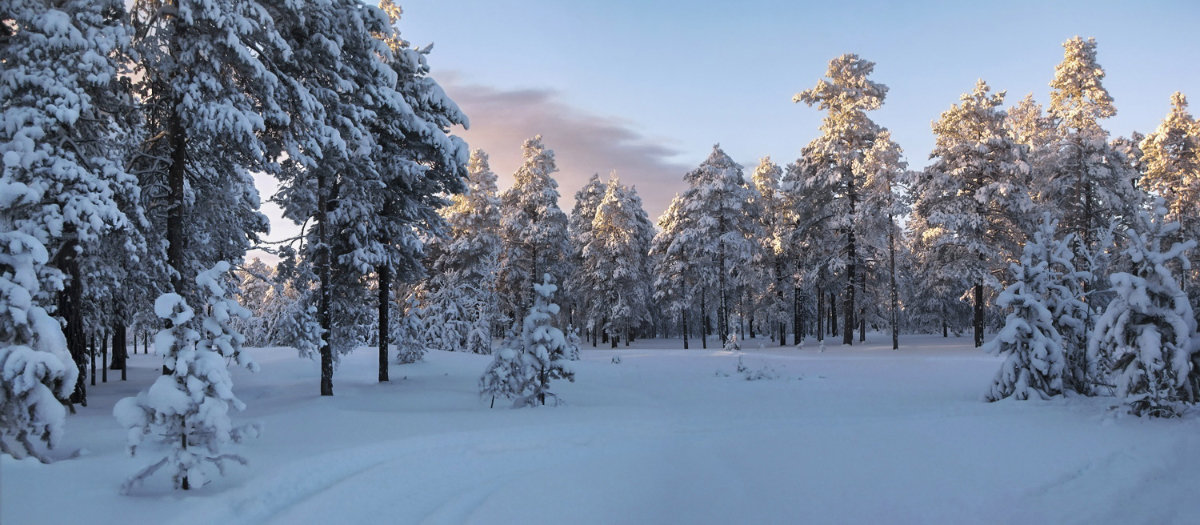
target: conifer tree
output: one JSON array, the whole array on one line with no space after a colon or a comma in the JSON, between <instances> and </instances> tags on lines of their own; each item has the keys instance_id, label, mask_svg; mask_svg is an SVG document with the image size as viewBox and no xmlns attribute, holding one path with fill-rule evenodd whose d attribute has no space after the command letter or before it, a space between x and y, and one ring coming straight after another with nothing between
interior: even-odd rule
<instances>
[{"instance_id":1,"label":"conifer tree","mask_svg":"<svg viewBox=\"0 0 1200 525\"><path fill-rule=\"evenodd\" d=\"M501 194L501 235L503 246L498 284L500 299L510 318L516 318L519 312L525 311L533 305L532 291L536 276L547 273L564 279L567 269L565 257L569 252L567 217L558 206L558 183L551 177L556 170L553 151L546 148L539 134L523 143L523 164L514 175L514 186Z\"/></svg>"},{"instance_id":2,"label":"conifer tree","mask_svg":"<svg viewBox=\"0 0 1200 525\"><path fill-rule=\"evenodd\" d=\"M865 113L881 106L888 90L886 86L868 79L876 64L853 54L846 54L831 60L825 76L815 87L796 94L792 102L802 102L827 112L822 121L821 134L804 148L804 183L811 189L805 193L823 194L828 200L820 214L819 225L840 235L840 252L830 266L845 269L845 285L843 291L843 344L852 344L858 306L856 293L863 288L863 255L860 251L863 210L861 202L863 177L855 168L878 135L881 128L867 117Z\"/></svg>"},{"instance_id":3,"label":"conifer tree","mask_svg":"<svg viewBox=\"0 0 1200 525\"><path fill-rule=\"evenodd\" d=\"M1048 114L1056 123L1057 134L1048 168L1034 181L1035 199L1045 210L1058 214L1066 233L1074 233L1077 238L1076 257L1080 266L1084 263L1084 251L1097 249L1098 232L1107 227L1112 219L1131 221L1142 199L1131 184L1136 175L1128 160L1107 143L1107 133L1100 124L1100 120L1114 116L1116 111L1112 98L1102 84L1105 73L1097 61L1096 40L1074 37L1063 44L1065 49L1064 59L1055 69Z\"/></svg>"},{"instance_id":4,"label":"conifer tree","mask_svg":"<svg viewBox=\"0 0 1200 525\"><path fill-rule=\"evenodd\" d=\"M259 366L240 351L244 337L233 329L230 322L234 316L247 317L250 313L228 297L222 281L230 267L227 262L221 261L195 278L196 289L205 299L199 317L178 293L165 293L155 301L155 314L169 322L169 327L155 335L155 351L163 357L164 368L170 372L158 377L150 387L136 396L122 399L114 408L114 415L128 432L129 450L132 456L147 437L168 445L169 454L135 474L123 485L122 491L127 493L163 467L167 467L176 489L186 490L204 485L216 474L223 474L225 462L246 463L244 457L226 452L227 444L258 435L258 427L253 424L234 428L227 414L230 406L240 411L246 407L232 392L232 381L226 364L229 360L256 372Z\"/></svg>"},{"instance_id":5,"label":"conifer tree","mask_svg":"<svg viewBox=\"0 0 1200 525\"><path fill-rule=\"evenodd\" d=\"M0 186L8 188L5 205L0 210L0 232L30 235L40 248L35 249L29 240L12 241L12 254L46 251L48 259L33 258L39 286L31 291L33 304L63 319L67 348L78 369L70 401L86 405L85 375L85 295L102 301L103 289L86 290L83 268L106 252L123 261L145 256L138 182L126 169L123 160L140 136L136 110L123 72L131 37L122 1L71 1L61 2L11 1L0 13L0 129ZM152 264L141 264L142 271L152 271Z\"/></svg>"},{"instance_id":6,"label":"conifer tree","mask_svg":"<svg viewBox=\"0 0 1200 525\"><path fill-rule=\"evenodd\" d=\"M984 346L984 351L1005 357L1005 361L996 376L986 398L989 402L1011 397L1020 400L1035 398L1046 399L1063 393L1069 365L1065 338L1059 330L1060 317L1068 301L1082 308L1082 303L1072 295L1069 283L1077 282L1074 277L1059 273L1063 264L1070 265L1068 243L1055 238L1056 223L1047 215L1030 240L1025 244L1019 263L1009 265L1013 282L1007 286L997 299L997 306L1011 309L1004 326L994 339ZM1074 313L1081 308L1071 308Z\"/></svg>"},{"instance_id":7,"label":"conifer tree","mask_svg":"<svg viewBox=\"0 0 1200 525\"><path fill-rule=\"evenodd\" d=\"M1110 380L1115 387L1115 392L1136 416L1177 417L1183 410L1182 404L1196 402L1198 394L1188 376L1193 373L1193 357L1198 351L1197 324L1189 303L1179 284L1179 277L1171 268L1174 261L1187 270L1186 252L1196 247L1196 241L1174 242L1179 224L1166 219L1167 210L1159 198L1152 212L1140 212L1136 226L1126 232L1130 242L1125 252L1132 264L1132 271L1114 273L1110 277L1116 296L1098 320L1091 334L1088 351L1094 377Z\"/></svg>"},{"instance_id":8,"label":"conifer tree","mask_svg":"<svg viewBox=\"0 0 1200 525\"><path fill-rule=\"evenodd\" d=\"M1187 110L1187 101L1182 93L1176 92L1171 97L1172 109L1159 127L1140 142L1140 150L1144 153L1140 163L1146 171L1138 182L1144 189L1164 199L1167 210L1166 220L1181 223L1177 235L1178 240L1200 240L1200 125ZM1194 313L1200 313L1200 250L1191 250L1188 256L1191 270L1183 273L1185 290L1189 295Z\"/></svg>"},{"instance_id":9,"label":"conifer tree","mask_svg":"<svg viewBox=\"0 0 1200 525\"><path fill-rule=\"evenodd\" d=\"M575 202L568 220L568 231L571 248L570 265L571 271L567 284L572 293L572 301L568 308L572 323L582 322L589 332L597 332L601 330L600 323L595 318L595 311L588 311L589 306L596 303L594 289L600 284L594 280L596 274L585 271L583 249L591 242L592 226L598 206L605 195L606 185L600 179L598 174L593 174L579 191L575 195Z\"/></svg>"},{"instance_id":10,"label":"conifer tree","mask_svg":"<svg viewBox=\"0 0 1200 525\"><path fill-rule=\"evenodd\" d=\"M689 349L689 333L692 328L700 328L703 337L702 326L695 327L689 326L689 319L699 299L701 268L700 256L692 247L694 243L693 236L697 230L691 224L696 220L685 207L682 196L677 194L657 223L660 230L654 237L651 244L650 257L653 262L653 296L655 304L669 313L671 317L679 319L684 349Z\"/></svg>"},{"instance_id":11,"label":"conifer tree","mask_svg":"<svg viewBox=\"0 0 1200 525\"><path fill-rule=\"evenodd\" d=\"M569 359L571 347L565 334L553 324L560 308L551 301L557 289L549 274L543 274L542 283L535 285L535 303L522 322L520 333L503 344L494 354L494 359L480 380L481 395L494 397L514 397L513 407L545 405L547 398L553 398L557 405L558 397L549 390L550 382L556 379L574 380L574 371L564 362Z\"/></svg>"},{"instance_id":12,"label":"conifer tree","mask_svg":"<svg viewBox=\"0 0 1200 525\"><path fill-rule=\"evenodd\" d=\"M1007 261L1015 258L1032 209L1028 194L1028 169L1021 146L1012 139L1005 125L1005 114L1001 107L1005 92L990 95L988 85L980 80L971 94L964 94L959 104L946 111L934 125L936 145L930 157L935 160L914 182L912 192L915 200L912 211L921 219L914 224L922 229L915 231L934 252L933 263L941 273L954 275L965 279L973 291L975 346L983 345L985 287L998 287L996 275Z\"/></svg>"},{"instance_id":13,"label":"conifer tree","mask_svg":"<svg viewBox=\"0 0 1200 525\"><path fill-rule=\"evenodd\" d=\"M636 327L649 320L649 277L646 273L645 259L650 248L650 240L639 223L639 215L644 222L645 213L639 202L633 200L631 190L621 184L617 177L609 180L604 194L595 211L587 243L583 249L580 273L585 276L582 281L591 284L582 312L588 325L607 334L614 349L622 338L627 342Z\"/></svg>"},{"instance_id":14,"label":"conifer tree","mask_svg":"<svg viewBox=\"0 0 1200 525\"><path fill-rule=\"evenodd\" d=\"M756 193L759 226L764 235L758 239L760 245L755 267L762 278L761 284L755 292L765 312L768 329L781 345L785 343L789 308L788 297L792 290L789 278L788 227L790 219L783 193L780 188L781 168L768 157L763 157L751 177Z\"/></svg>"}]
</instances>

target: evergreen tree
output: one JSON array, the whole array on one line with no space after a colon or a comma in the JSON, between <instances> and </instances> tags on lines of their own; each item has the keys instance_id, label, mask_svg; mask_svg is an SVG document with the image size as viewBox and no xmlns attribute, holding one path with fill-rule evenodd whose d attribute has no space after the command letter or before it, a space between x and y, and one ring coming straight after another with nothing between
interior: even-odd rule
<instances>
[{"instance_id":1,"label":"evergreen tree","mask_svg":"<svg viewBox=\"0 0 1200 525\"><path fill-rule=\"evenodd\" d=\"M431 314L443 325L457 325L455 340L438 348L445 350L465 349L475 353L491 354L490 334L498 315L495 293L496 272L501 246L499 227L500 219L495 175L489 168L487 154L480 150L473 150L468 167L468 189L466 193L451 197L451 205L443 210L450 232L446 240L435 240L431 243L432 263L431 288L445 297L443 304L433 306ZM471 333L477 334L471 341Z\"/></svg>"},{"instance_id":2,"label":"evergreen tree","mask_svg":"<svg viewBox=\"0 0 1200 525\"><path fill-rule=\"evenodd\" d=\"M1064 312L1079 312L1083 306L1066 283L1079 282L1059 272L1062 264L1070 264L1068 243L1055 239L1056 222L1047 216L1032 237L1025 245L1019 262L1009 266L1013 281L997 298L997 306L1011 309L1004 326L994 339L982 348L989 353L1004 356L1005 360L986 397L989 402L1009 397L1020 400L1035 398L1046 399L1062 394L1064 390L1064 377L1068 375L1067 345L1059 329L1061 316ZM1070 325L1075 330L1083 327ZM1067 310L1068 304L1076 306ZM1080 319L1070 318L1081 324Z\"/></svg>"},{"instance_id":3,"label":"evergreen tree","mask_svg":"<svg viewBox=\"0 0 1200 525\"><path fill-rule=\"evenodd\" d=\"M649 320L650 289L645 260L650 249L650 240L639 223L648 222L638 200L634 201L630 190L614 177L609 180L604 196L598 204L583 252L579 274L585 276L580 280L591 285L586 292L587 302L582 304L584 317L589 327L606 332L614 349L620 339L628 340L636 327Z\"/></svg>"},{"instance_id":4,"label":"evergreen tree","mask_svg":"<svg viewBox=\"0 0 1200 525\"><path fill-rule=\"evenodd\" d=\"M561 330L553 326L553 318L558 315L558 306L551 302L556 289L549 274L544 274L542 283L535 285L535 304L523 321L519 335L506 341L494 354L494 359L480 380L481 396L491 396L494 407L494 397L515 398L513 407L545 405L548 397L558 400L557 396L549 391L550 381L556 379L574 380L574 372L563 362L568 359L571 348L566 336Z\"/></svg>"},{"instance_id":5,"label":"evergreen tree","mask_svg":"<svg viewBox=\"0 0 1200 525\"><path fill-rule=\"evenodd\" d=\"M990 96L987 84L980 79L972 94L964 94L959 104L946 111L934 125L936 146L930 157L935 161L914 182L912 190L914 197L913 213L921 218L914 224L922 229L914 230L936 254L932 261L941 273L962 277L973 290L975 346L983 345L985 286L996 287L998 280L995 275L1007 261L1015 258L1032 209L1028 194L1028 167L1024 160L1023 148L1009 135L1002 106L1004 91Z\"/></svg>"},{"instance_id":6,"label":"evergreen tree","mask_svg":"<svg viewBox=\"0 0 1200 525\"><path fill-rule=\"evenodd\" d=\"M1180 223L1177 240L1200 240L1200 125L1187 110L1187 101L1182 93L1176 92L1171 97L1172 109L1157 129L1142 140L1139 145L1144 157L1140 159L1145 171L1139 182L1144 189L1164 199L1167 209L1167 220ZM1185 290L1189 295L1194 313L1200 313L1200 250L1192 250L1189 256L1191 270L1183 273Z\"/></svg>"},{"instance_id":7,"label":"evergreen tree","mask_svg":"<svg viewBox=\"0 0 1200 525\"><path fill-rule=\"evenodd\" d=\"M1083 265L1084 250L1096 250L1097 232L1109 226L1111 219L1130 221L1142 199L1130 182L1137 176L1127 159L1107 144L1107 132L1101 126L1099 121L1117 114L1112 99L1102 83L1105 73L1096 60L1096 40L1075 37L1064 43L1065 52L1063 61L1056 67L1048 115L1056 122L1057 134L1048 168L1034 182L1035 198L1044 208L1060 217L1067 233L1074 233L1078 240L1076 251L1077 264ZM1093 268L1079 268L1089 272Z\"/></svg>"},{"instance_id":8,"label":"evergreen tree","mask_svg":"<svg viewBox=\"0 0 1200 525\"><path fill-rule=\"evenodd\" d=\"M760 244L755 266L760 279L755 291L758 303L762 305L768 329L773 337L777 336L781 345L785 343L788 322L789 298L792 286L789 277L788 228L790 221L786 202L780 188L781 168L768 157L763 157L752 175L751 180L757 193L755 206L760 212L757 217L760 230L765 234L757 240Z\"/></svg>"},{"instance_id":9,"label":"evergreen tree","mask_svg":"<svg viewBox=\"0 0 1200 525\"><path fill-rule=\"evenodd\" d=\"M1193 372L1192 358L1197 352L1197 324L1189 303L1170 267L1175 259L1184 269L1189 268L1185 252L1196 247L1196 241L1172 242L1179 223L1166 221L1167 210L1159 198L1152 212L1141 212L1137 226L1128 230L1129 245L1125 252L1132 264L1132 272L1116 272L1109 277L1117 295L1098 320L1091 334L1088 350L1095 378L1109 377L1114 383L1116 395L1138 416L1173 417L1180 415L1183 403L1195 403L1197 394L1188 376Z\"/></svg>"},{"instance_id":10,"label":"evergreen tree","mask_svg":"<svg viewBox=\"0 0 1200 525\"><path fill-rule=\"evenodd\" d=\"M897 270L897 255L901 232L898 220L909 213L908 201L900 196L903 181L906 177L906 163L901 159L902 151L897 143L892 141L890 132L885 129L880 132L870 149L866 151L861 165L855 168L863 174L864 209L876 211L874 216L868 215L864 217L863 223L870 226L863 237L865 246L870 246L873 257L869 258L879 262L886 257L887 264L876 263L873 269L877 281L887 281L886 294L888 306L885 318L890 329L893 349L899 349L899 315L900 305ZM878 300L864 302L870 305L884 305L884 287L878 286L872 289L880 293L873 294ZM865 318L859 325L866 325ZM860 333L860 341L866 335ZM862 291L867 294L872 288Z\"/></svg>"},{"instance_id":11,"label":"evergreen tree","mask_svg":"<svg viewBox=\"0 0 1200 525\"><path fill-rule=\"evenodd\" d=\"M102 251L117 254L123 268L128 260L144 256L145 244L139 234L142 216L138 205L141 195L136 179L127 172L123 160L140 135L132 98L122 74L130 37L123 3L115 0L47 2L13 0L0 11L0 137L0 186L8 188L5 206L0 209L0 233L30 235L40 248L34 249L30 240L12 241L11 254L46 251L48 259L33 264L41 285L32 290L32 305L63 318L67 347L79 371L70 401L86 405L85 375L85 285L84 259L96 260ZM100 301L105 290L93 289L86 292Z\"/></svg>"},{"instance_id":12,"label":"evergreen tree","mask_svg":"<svg viewBox=\"0 0 1200 525\"><path fill-rule=\"evenodd\" d=\"M233 427L228 415L230 405L240 411L246 407L232 392L232 381L226 363L231 360L254 371L259 368L240 350L245 338L233 330L230 321L233 316L247 317L249 313L228 297L222 281L230 265L223 261L194 278L197 290L205 296L204 309L199 317L180 295L173 293L162 294L155 302L155 312L171 326L155 336L155 352L163 356L164 366L170 373L159 376L149 388L136 396L122 399L114 406L114 415L128 432L130 454L134 454L147 437L167 445L171 453L132 476L121 488L126 494L164 466L168 468L176 489L186 490L206 484L214 474L223 473L225 462L247 463L243 457L225 451L227 444L258 435L257 425Z\"/></svg>"},{"instance_id":13,"label":"evergreen tree","mask_svg":"<svg viewBox=\"0 0 1200 525\"><path fill-rule=\"evenodd\" d=\"M851 53L832 59L825 76L816 86L795 95L793 101L814 105L827 113L822 122L821 135L804 148L805 183L810 189L806 193L824 194L819 222L820 227L836 232L842 237L840 254L828 266L845 269L845 283L843 295L843 344L852 344L858 306L856 292L863 289L863 256L860 252L863 216L872 210L864 210L861 203L863 175L855 169L878 135L881 128L866 116L866 111L880 108L887 93L886 85L867 80L875 64Z\"/></svg>"},{"instance_id":14,"label":"evergreen tree","mask_svg":"<svg viewBox=\"0 0 1200 525\"><path fill-rule=\"evenodd\" d=\"M697 241L693 237L698 230L692 226L695 219L685 206L682 196L677 194L658 221L659 233L652 238L650 258L653 262L653 296L655 304L668 312L672 318L679 318L684 349L689 348L689 319L699 297L701 269L700 257L693 248ZM698 326L701 330L703 336L703 326Z\"/></svg>"},{"instance_id":15,"label":"evergreen tree","mask_svg":"<svg viewBox=\"0 0 1200 525\"><path fill-rule=\"evenodd\" d=\"M563 278L567 272L565 257L569 252L567 217L558 206L558 184L551 176L556 170L553 151L545 148L539 135L523 143L523 164L514 175L514 186L501 194L501 235L503 247L497 288L504 308L512 318L531 307L535 299L531 295L536 276L546 273Z\"/></svg>"},{"instance_id":16,"label":"evergreen tree","mask_svg":"<svg viewBox=\"0 0 1200 525\"><path fill-rule=\"evenodd\" d=\"M568 231L571 248L570 265L571 271L567 284L573 296L569 306L569 317L572 322L582 322L590 334L600 332L602 321L598 320L598 313L590 307L597 302L594 290L600 285L595 274L585 269L584 249L592 241L592 226L598 206L605 195L606 184L601 181L598 174L593 174L579 191L575 195L575 202L568 220Z\"/></svg>"}]
</instances>

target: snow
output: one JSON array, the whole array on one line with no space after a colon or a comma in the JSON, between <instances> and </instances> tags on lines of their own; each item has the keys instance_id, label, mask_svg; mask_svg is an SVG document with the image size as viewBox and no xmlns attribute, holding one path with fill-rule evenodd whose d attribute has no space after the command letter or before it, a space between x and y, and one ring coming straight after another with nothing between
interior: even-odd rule
<instances>
[{"instance_id":1,"label":"snow","mask_svg":"<svg viewBox=\"0 0 1200 525\"><path fill-rule=\"evenodd\" d=\"M101 384L89 391L90 404L71 417L58 451L64 458L77 449L81 455L49 465L0 457L0 524L47 523L52 508L88 509L89 523L289 523L869 523L1190 523L1200 515L1194 488L1200 480L1200 421L1194 413L1173 421L1135 418L1110 409L1113 399L1072 397L1033 401L985 403L980 399L1002 360L971 348L971 338L902 337L900 351L892 351L886 334L870 334L866 346L794 349L748 339L740 355L718 350L679 350L680 340L648 340L617 350L585 348L574 366L578 382L554 385L567 404L553 408L489 409L476 384L491 357L462 352L430 351L422 363L391 366L392 383L376 384L376 354L366 347L344 357L337 371L338 396L318 397L319 363L296 358L293 348L245 349L263 368L258 375L232 368L238 394L249 406L237 419L264 423L262 437L234 448L250 460L193 492L173 491L165 473L155 475L129 497L118 496L119 484L146 461L126 457L124 429L110 416L115 400L133 395L159 378L161 360L154 355L130 355L130 381ZM745 369L775 371L774 379L747 381L737 372L739 356Z\"/></svg>"}]
</instances>

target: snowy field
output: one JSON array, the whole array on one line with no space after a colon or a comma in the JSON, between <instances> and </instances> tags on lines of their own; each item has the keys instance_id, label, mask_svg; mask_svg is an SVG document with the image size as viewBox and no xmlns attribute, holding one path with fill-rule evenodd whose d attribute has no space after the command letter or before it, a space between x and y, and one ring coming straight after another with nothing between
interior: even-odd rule
<instances>
[{"instance_id":1,"label":"snowy field","mask_svg":"<svg viewBox=\"0 0 1200 525\"><path fill-rule=\"evenodd\" d=\"M249 406L234 422L261 421L265 434L239 448L251 463L198 490L176 493L165 476L155 476L132 496L117 495L122 480L157 457L148 450L132 460L124 452L124 433L110 413L114 401L150 384L160 362L156 356L133 355L129 382L111 381L91 389L92 405L69 417L62 453L79 450L81 456L49 465L0 457L0 524L13 525L55 523L324 523L1195 523L1200 521L1200 415L1165 421L1121 416L1109 409L1109 398L985 404L980 400L1000 362L969 347L969 338L905 337L898 353L885 348L883 335L876 345L762 349L754 339L745 344L744 365L778 377L749 382L736 372L737 357L719 350L680 350L678 341L646 341L618 350L584 348L575 383L554 383L566 405L532 409L490 408L477 394L477 382L490 357L433 351L422 364L391 366L392 383L375 383L375 352L365 348L345 359L335 375L335 398L318 397L318 366L287 349L253 350L263 372L234 371L237 393Z\"/></svg>"}]
</instances>

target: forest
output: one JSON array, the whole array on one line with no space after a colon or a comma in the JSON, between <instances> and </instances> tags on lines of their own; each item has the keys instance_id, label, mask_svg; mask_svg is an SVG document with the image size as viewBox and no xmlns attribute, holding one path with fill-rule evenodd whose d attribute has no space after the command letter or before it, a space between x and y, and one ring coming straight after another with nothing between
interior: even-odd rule
<instances>
[{"instance_id":1,"label":"forest","mask_svg":"<svg viewBox=\"0 0 1200 525\"><path fill-rule=\"evenodd\" d=\"M254 0L10 0L0 10L0 370L0 451L15 458L62 459L54 450L98 379L125 373L132 351L159 355L163 374L112 408L132 450L151 442L167 447L166 455L134 474L122 489L130 492L162 468L185 491L243 458L225 448L259 433L256 425L233 426L229 409L242 409L229 367L259 368L245 349L284 346L321 364L312 391L333 397L335 367L351 352L378 352L378 383L393 381L394 365L417 363L431 350L488 355L478 388L488 406L558 404L550 382L583 380L569 365L590 349L619 349L643 340L668 339L678 348L739 351L751 341L853 347L882 332L901 354L900 334L970 335L973 346L1002 359L986 399L1049 399L1062 396L1111 397L1132 415L1181 417L1200 397L1200 128L1181 92L1173 94L1157 129L1113 138L1103 123L1117 112L1093 38L1071 37L1050 79L1050 101L1014 100L982 80L932 120L935 145L925 169L911 169L889 130L868 115L885 104L889 87L871 78L876 64L853 53L834 57L792 101L824 114L818 137L783 164L767 156L748 169L715 145L709 156L681 177L687 186L657 220L647 216L634 181L596 174L575 192L572 210L561 209L554 144L539 135L525 140L513 186L500 191L487 154L454 135L471 121L430 74L431 48L411 45L399 34L400 7L393 2ZM293 238L268 240L263 200L277 204L302 232ZM267 174L280 185L275 195L259 195L253 175ZM270 262L246 256L252 248L270 254Z\"/></svg>"}]
</instances>

